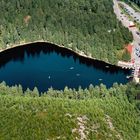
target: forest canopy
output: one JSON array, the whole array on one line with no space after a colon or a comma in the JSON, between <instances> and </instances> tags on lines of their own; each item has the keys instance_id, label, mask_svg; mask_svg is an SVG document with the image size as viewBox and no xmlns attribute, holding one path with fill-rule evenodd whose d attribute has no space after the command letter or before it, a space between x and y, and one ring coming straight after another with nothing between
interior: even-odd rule
<instances>
[{"instance_id":1,"label":"forest canopy","mask_svg":"<svg viewBox=\"0 0 140 140\"><path fill-rule=\"evenodd\" d=\"M28 89L24 92L21 85L9 87L5 82L0 83L0 139L3 140L53 140L70 140L81 139L114 140L140 140L140 85L135 85L133 82L126 85L118 85L116 82L111 88L107 89L105 85L96 86L90 85L89 88L83 89L80 86L78 90L66 88L62 91L55 90L51 88L46 92L40 94L36 87L32 90ZM117 20L113 10L113 4L112 0L0 0L0 48L4 49L13 45L42 40L56 43L75 50L81 50L86 54L98 59L100 59L111 63L115 63L120 59L122 59L120 52L126 44L132 41L132 34Z\"/></svg>"},{"instance_id":2,"label":"forest canopy","mask_svg":"<svg viewBox=\"0 0 140 140\"><path fill-rule=\"evenodd\" d=\"M89 55L97 59L112 63L116 63L120 59L123 57L120 54L120 50L124 48L125 45L132 41L132 35L117 19L114 13L113 8L113 0L16 0L12 1L6 0L0 0L0 10L1 8L0 17L0 47L5 48L17 44L21 44L25 42L30 42L38 40L42 40L51 42L68 47L74 50L79 50L83 51L87 55Z\"/></svg>"},{"instance_id":3,"label":"forest canopy","mask_svg":"<svg viewBox=\"0 0 140 140\"><path fill-rule=\"evenodd\" d=\"M140 0L124 0L122 1L129 2L133 2L136 3L140 8Z\"/></svg>"},{"instance_id":4,"label":"forest canopy","mask_svg":"<svg viewBox=\"0 0 140 140\"><path fill-rule=\"evenodd\" d=\"M58 91L51 88L47 92L39 93L36 87L33 90L27 89L24 93L21 86L15 86L9 87L4 82L0 84L0 140L7 140L11 139L18 140L58 140L73 140L77 139L80 140L83 138L89 140L130 140L139 140L140 138L140 85L135 85L134 83L130 83L126 85L119 85L116 83L108 90L105 85L95 86L91 85L86 89L81 89L80 86L78 90L72 89L65 87L64 91Z\"/></svg>"}]
</instances>

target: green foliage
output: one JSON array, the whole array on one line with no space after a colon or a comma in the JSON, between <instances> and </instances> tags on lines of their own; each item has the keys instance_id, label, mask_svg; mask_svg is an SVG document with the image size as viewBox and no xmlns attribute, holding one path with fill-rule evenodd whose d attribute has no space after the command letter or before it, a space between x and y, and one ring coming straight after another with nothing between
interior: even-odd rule
<instances>
[{"instance_id":1,"label":"green foliage","mask_svg":"<svg viewBox=\"0 0 140 140\"><path fill-rule=\"evenodd\" d=\"M131 56L129 52L126 50L123 52L122 59L124 61L130 61L131 60Z\"/></svg>"},{"instance_id":2,"label":"green foliage","mask_svg":"<svg viewBox=\"0 0 140 140\"><path fill-rule=\"evenodd\" d=\"M2 48L21 43L26 42L30 42L38 40L43 40L56 43L62 45L63 43L65 47L73 48L71 49L75 50L77 49L83 51L87 55L92 55L92 57L103 60L107 62L114 63L119 59L117 55L117 51L123 48L124 45L132 41L132 34L124 27L121 24L117 19L113 11L113 2L110 0L82 0L46 0L16 0L12 1L6 0L0 0L0 10L1 8L0 17L0 45Z\"/></svg>"},{"instance_id":3,"label":"green foliage","mask_svg":"<svg viewBox=\"0 0 140 140\"><path fill-rule=\"evenodd\" d=\"M140 0L122 0L124 1L130 4L132 3L130 2L132 2L136 3L140 8Z\"/></svg>"},{"instance_id":4,"label":"green foliage","mask_svg":"<svg viewBox=\"0 0 140 140\"><path fill-rule=\"evenodd\" d=\"M108 90L105 85L96 86L90 85L88 89L81 89L81 87L77 90L65 87L64 91L58 91L51 88L46 92L39 95L39 93L36 87L32 91L28 89L23 93L21 86L17 86L9 87L4 82L0 84L0 140L7 140L11 139L16 140L46 140L51 139L58 140L56 139L67 140L75 140L76 138L81 139L84 137L90 140L94 139L99 140L118 140L122 139L127 140L140 140L140 119L139 117L140 113L137 107L139 107L140 105L135 102L139 100L140 90L140 86L133 83L129 83L128 85L119 85L116 83Z\"/></svg>"},{"instance_id":5,"label":"green foliage","mask_svg":"<svg viewBox=\"0 0 140 140\"><path fill-rule=\"evenodd\" d=\"M86 137L86 139L109 140L118 140L122 139L127 140L140 140L140 121L139 114L140 104L139 100L140 90L140 86L130 83L127 85L119 85L116 83L108 90L105 85L96 86L90 85L88 89L82 89L81 87L77 90L65 87L64 91L53 90L51 87L47 92L40 93L36 87L32 90L28 89L24 92L21 85L10 87L4 82L0 84L0 140L43 140L54 139L69 140L82 139L81 137ZM100 59L112 63L116 63L118 59L117 53L126 44L132 41L132 34L124 27L120 23L113 12L113 4L111 0L31 0L16 0L12 1L6 0L0 0L0 47L5 48L15 44L26 42L30 42L43 39L43 40L56 43L75 50L80 50L89 56L90 54L95 58ZM84 127L83 133L79 130Z\"/></svg>"},{"instance_id":6,"label":"green foliage","mask_svg":"<svg viewBox=\"0 0 140 140\"><path fill-rule=\"evenodd\" d=\"M136 109L137 107L140 111L140 85L137 85L133 83L132 83L130 84L129 84L126 92L128 99L130 102L135 104L136 105Z\"/></svg>"}]
</instances>

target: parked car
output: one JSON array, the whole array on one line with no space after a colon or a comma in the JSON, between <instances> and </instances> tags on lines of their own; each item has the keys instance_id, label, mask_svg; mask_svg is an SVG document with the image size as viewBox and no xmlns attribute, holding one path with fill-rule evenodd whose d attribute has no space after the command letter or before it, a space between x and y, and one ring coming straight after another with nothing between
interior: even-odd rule
<instances>
[{"instance_id":1,"label":"parked car","mask_svg":"<svg viewBox=\"0 0 140 140\"><path fill-rule=\"evenodd\" d=\"M140 34L137 30L136 33L138 35L140 35Z\"/></svg>"},{"instance_id":2,"label":"parked car","mask_svg":"<svg viewBox=\"0 0 140 140\"><path fill-rule=\"evenodd\" d=\"M139 58L140 57L140 53L136 52L136 54Z\"/></svg>"},{"instance_id":3,"label":"parked car","mask_svg":"<svg viewBox=\"0 0 140 140\"><path fill-rule=\"evenodd\" d=\"M139 48L135 48L136 53L137 52L140 52L140 49Z\"/></svg>"}]
</instances>

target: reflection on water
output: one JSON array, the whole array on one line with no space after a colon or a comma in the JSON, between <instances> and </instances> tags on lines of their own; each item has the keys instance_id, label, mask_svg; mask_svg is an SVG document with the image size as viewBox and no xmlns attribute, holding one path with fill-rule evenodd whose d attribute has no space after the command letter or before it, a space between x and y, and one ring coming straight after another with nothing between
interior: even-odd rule
<instances>
[{"instance_id":1,"label":"reflection on water","mask_svg":"<svg viewBox=\"0 0 140 140\"><path fill-rule=\"evenodd\" d=\"M51 87L58 89L62 89L66 86L73 88L78 88L78 86L86 87L90 84L97 85L101 83L106 84L109 88L114 82L123 83L127 82L126 76L130 74L130 70L124 70L118 67L110 65L100 61L95 61L81 57L66 49L58 47L54 45L45 43L33 43L35 44L26 45L15 48L5 51L0 54L0 81L5 80L7 84L11 85L16 84L21 84L25 88L29 87L30 88L37 86L41 92L42 91L46 90Z\"/></svg>"}]
</instances>

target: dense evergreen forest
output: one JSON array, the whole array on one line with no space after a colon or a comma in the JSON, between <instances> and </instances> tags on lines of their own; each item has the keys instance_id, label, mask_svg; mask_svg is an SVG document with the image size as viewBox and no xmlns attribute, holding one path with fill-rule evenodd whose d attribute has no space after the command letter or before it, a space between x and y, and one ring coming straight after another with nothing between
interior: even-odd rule
<instances>
[{"instance_id":1,"label":"dense evergreen forest","mask_svg":"<svg viewBox=\"0 0 140 140\"><path fill-rule=\"evenodd\" d=\"M136 3L140 8L140 0L124 0L124 1L129 2L133 2Z\"/></svg>"},{"instance_id":2,"label":"dense evergreen forest","mask_svg":"<svg viewBox=\"0 0 140 140\"><path fill-rule=\"evenodd\" d=\"M76 140L74 139L81 140L119 140L139 140L140 138L140 85L135 85L134 83L130 83L126 85L118 85L116 82L109 90L102 84L99 86L95 86L90 85L88 89L84 89L84 90L79 87L79 90L70 89L67 87L65 87L64 91L58 91L51 88L47 92L43 93L39 93L36 87L32 90L27 89L24 93L21 86L17 86L9 87L4 82L0 84L0 140L10 140L8 139L18 140Z\"/></svg>"},{"instance_id":3,"label":"dense evergreen forest","mask_svg":"<svg viewBox=\"0 0 140 140\"><path fill-rule=\"evenodd\" d=\"M57 91L50 88L47 92L43 93L39 93L36 87L32 90L27 89L23 94L22 86L18 86L8 87L4 82L0 84L0 140L7 140L11 139L18 140L33 140L40 140L44 139L49 140L54 140L58 139L65 140L69 140L82 139L111 140L140 140L140 104L139 100L140 96L140 85L136 85L132 83L126 85L122 85L114 84L112 88L108 89L103 85L98 86L94 87L91 84L88 89L84 89L84 90L79 87L79 90L70 89L67 87L65 87L64 91Z\"/></svg>"},{"instance_id":4,"label":"dense evergreen forest","mask_svg":"<svg viewBox=\"0 0 140 140\"><path fill-rule=\"evenodd\" d=\"M123 51L121 51L125 45L132 41L132 34L124 27L121 24L117 19L113 11L113 0L13 0L15 1L7 0L0 0L0 48L4 48L9 47L15 44L21 44L25 42L30 42L38 40L42 40L51 42L71 48L74 50L79 50L83 51L87 55L92 55L92 57L106 61L112 63L116 63L118 59L122 59Z\"/></svg>"},{"instance_id":5,"label":"dense evergreen forest","mask_svg":"<svg viewBox=\"0 0 140 140\"><path fill-rule=\"evenodd\" d=\"M64 90L55 90L51 88L46 92L40 94L36 86L33 90L28 89L24 92L21 85L9 87L5 82L0 83L0 140L82 140L140 140L140 86L133 83L129 83L126 85L118 85L116 82L111 88L107 89L105 85L95 86L91 85L86 89L82 89L80 86L78 90L67 88L66 86ZM103 60L112 63L116 63L118 59L126 59L122 50L126 44L132 41L132 34L117 20L113 10L113 4L112 0L13 0L0 0L0 48L4 49L13 45L40 40L52 42L68 47L74 50L82 50L86 55L91 55L95 58Z\"/></svg>"}]
</instances>

